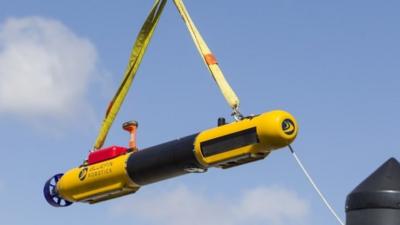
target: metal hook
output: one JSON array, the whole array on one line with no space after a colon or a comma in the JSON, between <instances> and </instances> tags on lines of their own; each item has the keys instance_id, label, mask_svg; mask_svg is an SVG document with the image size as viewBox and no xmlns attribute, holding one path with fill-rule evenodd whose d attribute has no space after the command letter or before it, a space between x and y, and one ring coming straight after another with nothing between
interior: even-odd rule
<instances>
[{"instance_id":1,"label":"metal hook","mask_svg":"<svg viewBox=\"0 0 400 225\"><path fill-rule=\"evenodd\" d=\"M243 119L244 117L240 112L238 107L235 107L233 110L232 114L231 114L235 120L235 121L239 121Z\"/></svg>"}]
</instances>

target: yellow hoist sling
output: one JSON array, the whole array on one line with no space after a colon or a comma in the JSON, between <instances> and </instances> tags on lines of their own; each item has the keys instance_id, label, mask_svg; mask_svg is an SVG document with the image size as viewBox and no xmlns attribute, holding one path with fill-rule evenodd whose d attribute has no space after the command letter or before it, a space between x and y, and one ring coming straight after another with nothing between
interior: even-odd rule
<instances>
[{"instance_id":1,"label":"yellow hoist sling","mask_svg":"<svg viewBox=\"0 0 400 225\"><path fill-rule=\"evenodd\" d=\"M165 5L168 0L156 0L149 14L138 35L132 50L129 62L122 82L118 90L110 103L104 119L94 145L94 150L99 149L102 147L111 126L128 92L136 73L150 41L156 27Z\"/></svg>"},{"instance_id":2,"label":"yellow hoist sling","mask_svg":"<svg viewBox=\"0 0 400 225\"><path fill-rule=\"evenodd\" d=\"M186 25L197 48L204 62L208 68L221 91L225 98L228 103L233 110L233 116L235 116L235 119L240 119L242 116L239 111L239 106L240 102L237 96L225 78L219 66L216 58L211 51L202 37L192 20L182 0L174 0L175 5L179 12Z\"/></svg>"},{"instance_id":3,"label":"yellow hoist sling","mask_svg":"<svg viewBox=\"0 0 400 225\"><path fill-rule=\"evenodd\" d=\"M109 130L128 92L149 43L162 13L167 0L156 0L145 22L142 27L133 47L130 58L129 63L125 72L124 78L116 94L110 103L94 145L93 150L100 149L103 145ZM176 6L183 19L187 26L197 48L214 79L228 103L233 110L233 115L236 120L240 120L242 116L239 111L239 99L225 78L221 70L215 57L210 50L191 19L182 1L180 0L174 0Z\"/></svg>"}]
</instances>

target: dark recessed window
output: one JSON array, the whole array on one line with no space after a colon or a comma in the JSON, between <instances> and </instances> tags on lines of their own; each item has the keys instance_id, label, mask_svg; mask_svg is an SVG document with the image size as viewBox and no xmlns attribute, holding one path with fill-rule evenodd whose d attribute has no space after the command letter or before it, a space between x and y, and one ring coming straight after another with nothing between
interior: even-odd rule
<instances>
[{"instance_id":1,"label":"dark recessed window","mask_svg":"<svg viewBox=\"0 0 400 225\"><path fill-rule=\"evenodd\" d=\"M255 144L260 142L259 141L257 136L257 132L255 127L248 129L244 130L224 136L209 140L201 143L201 150L204 157L206 157L214 155L225 152L242 147L249 145Z\"/></svg>"}]
</instances>

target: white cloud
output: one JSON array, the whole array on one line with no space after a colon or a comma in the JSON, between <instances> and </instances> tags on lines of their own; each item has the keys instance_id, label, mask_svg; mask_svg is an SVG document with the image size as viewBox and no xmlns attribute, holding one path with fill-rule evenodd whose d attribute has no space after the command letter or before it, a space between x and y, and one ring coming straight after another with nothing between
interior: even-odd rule
<instances>
[{"instance_id":1,"label":"white cloud","mask_svg":"<svg viewBox=\"0 0 400 225\"><path fill-rule=\"evenodd\" d=\"M284 188L274 187L267 188L257 188L246 192L241 200L241 203L239 209L243 219L250 218L255 218L259 220L269 221L272 224L288 224L289 221L296 222L292 224L299 224L298 219L304 219L307 214L309 209L306 201L297 196L297 194Z\"/></svg>"},{"instance_id":2,"label":"white cloud","mask_svg":"<svg viewBox=\"0 0 400 225\"><path fill-rule=\"evenodd\" d=\"M261 187L246 191L240 195L235 195L228 197L213 197L205 194L192 191L185 187L176 188L178 189L163 192L137 196L122 204L114 206L111 211L115 215L130 215L136 218L151 224L176 225L185 225L189 224L194 225L229 225L252 224L289 225L294 224L298 225L305 224L309 213L309 206L307 202L299 197L294 192L284 188L274 187Z\"/></svg>"},{"instance_id":3,"label":"white cloud","mask_svg":"<svg viewBox=\"0 0 400 225\"><path fill-rule=\"evenodd\" d=\"M59 119L73 115L86 106L85 96L92 74L94 74L97 57L96 50L91 42L84 38L78 36L59 21L37 17L28 17L26 18L14 18L6 20L0 27L0 113L28 117L50 117Z\"/></svg>"}]
</instances>

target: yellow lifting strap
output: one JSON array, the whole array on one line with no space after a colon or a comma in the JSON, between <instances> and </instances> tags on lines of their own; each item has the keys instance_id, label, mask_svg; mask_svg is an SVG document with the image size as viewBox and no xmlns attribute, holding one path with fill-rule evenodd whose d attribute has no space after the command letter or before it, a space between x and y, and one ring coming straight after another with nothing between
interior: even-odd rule
<instances>
[{"instance_id":1,"label":"yellow lifting strap","mask_svg":"<svg viewBox=\"0 0 400 225\"><path fill-rule=\"evenodd\" d=\"M94 150L100 149L103 145L107 136L109 130L128 92L137 71L153 34L163 10L167 0L156 0L149 14L138 35L132 50L129 62L125 72L123 80L118 90L110 103L104 119L95 142L94 146Z\"/></svg>"},{"instance_id":2,"label":"yellow lifting strap","mask_svg":"<svg viewBox=\"0 0 400 225\"><path fill-rule=\"evenodd\" d=\"M179 12L186 25L197 48L204 62L208 68L221 91L225 98L228 103L233 110L233 115L236 119L240 119L242 116L239 111L239 106L240 102L237 96L225 78L219 66L216 58L211 51L202 37L192 20L182 0L174 0L175 5Z\"/></svg>"}]
</instances>

